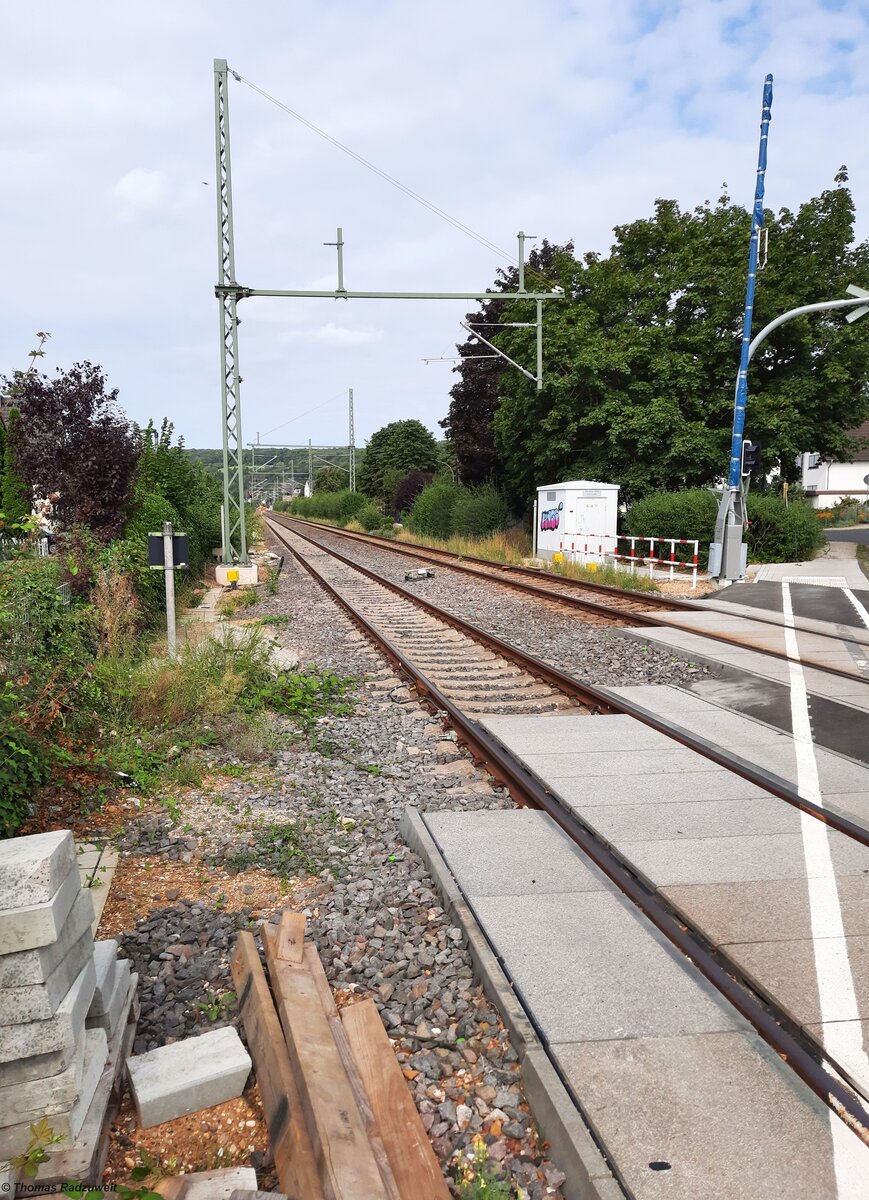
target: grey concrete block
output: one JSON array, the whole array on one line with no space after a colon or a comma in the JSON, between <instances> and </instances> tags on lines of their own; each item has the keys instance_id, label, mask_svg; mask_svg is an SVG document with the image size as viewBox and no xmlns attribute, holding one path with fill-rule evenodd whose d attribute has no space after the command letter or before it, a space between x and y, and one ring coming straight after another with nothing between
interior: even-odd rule
<instances>
[{"instance_id":1,"label":"grey concrete block","mask_svg":"<svg viewBox=\"0 0 869 1200\"><path fill-rule=\"evenodd\" d=\"M518 810L426 813L424 820L465 893L470 897L597 890L605 886L602 874L594 868L547 814L528 809Z\"/></svg>"},{"instance_id":2,"label":"grey concrete block","mask_svg":"<svg viewBox=\"0 0 869 1200\"><path fill-rule=\"evenodd\" d=\"M67 1069L73 1061L78 1043L65 1045L61 1050L17 1060L12 1060L1 1064L3 1087L21 1085L54 1077ZM79 1034L80 1039L84 1034L84 1025Z\"/></svg>"},{"instance_id":3,"label":"grey concrete block","mask_svg":"<svg viewBox=\"0 0 869 1200\"><path fill-rule=\"evenodd\" d=\"M45 981L80 938L85 931L90 929L93 918L93 904L90 890L80 889L57 940L51 944L32 949L0 955L0 988L25 986Z\"/></svg>"},{"instance_id":4,"label":"grey concrete block","mask_svg":"<svg viewBox=\"0 0 869 1200\"><path fill-rule=\"evenodd\" d=\"M0 842L0 910L44 903L50 900L64 879L75 866L75 845L71 830L63 830L47 833L11 838Z\"/></svg>"},{"instance_id":5,"label":"grey concrete block","mask_svg":"<svg viewBox=\"0 0 869 1200\"><path fill-rule=\"evenodd\" d=\"M0 1087L0 1127L38 1120L43 1116L51 1116L58 1112L70 1111L81 1087L86 1045L86 1031L82 1031L76 1046L74 1057L64 1070L52 1076Z\"/></svg>"},{"instance_id":6,"label":"grey concrete block","mask_svg":"<svg viewBox=\"0 0 869 1200\"><path fill-rule=\"evenodd\" d=\"M48 901L15 908L0 910L0 954L8 954L49 945L58 940L65 922L80 891L80 881L77 868L73 867Z\"/></svg>"},{"instance_id":7,"label":"grey concrete block","mask_svg":"<svg viewBox=\"0 0 869 1200\"><path fill-rule=\"evenodd\" d=\"M722 770L719 766L698 753L674 744L666 753L657 752L653 762L649 752L636 750L548 754L526 753L520 756L530 771L543 781L555 781L557 786L560 780L599 776L618 777L633 775L643 777L637 783L642 787L649 774L674 775L683 772L702 773Z\"/></svg>"},{"instance_id":8,"label":"grey concrete block","mask_svg":"<svg viewBox=\"0 0 869 1200\"><path fill-rule=\"evenodd\" d=\"M89 927L44 982L0 989L0 1025L6 1025L45 1020L52 1016L80 972L92 957L93 940Z\"/></svg>"},{"instance_id":9,"label":"grey concrete block","mask_svg":"<svg viewBox=\"0 0 869 1200\"><path fill-rule=\"evenodd\" d=\"M0 1063L6 1063L35 1056L48 1054L67 1049L71 1059L93 995L96 974L90 957L52 1017L46 1020L0 1027Z\"/></svg>"},{"instance_id":10,"label":"grey concrete block","mask_svg":"<svg viewBox=\"0 0 869 1200\"><path fill-rule=\"evenodd\" d=\"M103 1030L90 1030L86 1032L83 1071L78 1093L69 1110L57 1112L47 1118L54 1134L60 1135L66 1143L73 1142L78 1136L106 1063L107 1041ZM29 1119L18 1124L0 1129L0 1157L8 1158L25 1151L32 1137Z\"/></svg>"},{"instance_id":11,"label":"grey concrete block","mask_svg":"<svg viewBox=\"0 0 869 1200\"><path fill-rule=\"evenodd\" d=\"M131 1058L127 1063L130 1086L141 1125L147 1128L237 1097L241 1094L251 1067L251 1060L234 1027L224 1027L196 1037L170 1044Z\"/></svg>"},{"instance_id":12,"label":"grey concrete block","mask_svg":"<svg viewBox=\"0 0 869 1200\"><path fill-rule=\"evenodd\" d=\"M702 800L729 800L768 797L770 793L722 768L716 771L693 771L675 774L588 777L583 775L570 779L559 779L552 789L569 804L613 805Z\"/></svg>"},{"instance_id":13,"label":"grey concrete block","mask_svg":"<svg viewBox=\"0 0 869 1200\"><path fill-rule=\"evenodd\" d=\"M94 945L94 960L96 975L96 987L89 1015L97 1015L106 1012L109 1008L116 981L118 944L115 939L97 941Z\"/></svg>"},{"instance_id":14,"label":"grey concrete block","mask_svg":"<svg viewBox=\"0 0 869 1200\"><path fill-rule=\"evenodd\" d=\"M125 1003L131 979L131 966L129 960L120 960L115 973L115 983L113 991L108 1003L107 1011L100 1013L94 1013L91 1007L86 1020L87 1028L102 1028L110 1038L113 1035Z\"/></svg>"}]
</instances>

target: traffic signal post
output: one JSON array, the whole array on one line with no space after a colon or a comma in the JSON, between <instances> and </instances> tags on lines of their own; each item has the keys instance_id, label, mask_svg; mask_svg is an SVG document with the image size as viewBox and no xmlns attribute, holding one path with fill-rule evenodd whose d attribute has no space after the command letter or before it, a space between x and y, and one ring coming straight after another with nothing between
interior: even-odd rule
<instances>
[{"instance_id":1,"label":"traffic signal post","mask_svg":"<svg viewBox=\"0 0 869 1200\"><path fill-rule=\"evenodd\" d=\"M731 582L744 578L746 568L747 550L743 543L743 531L746 521L744 477L759 470L759 446L745 439L740 427L736 463L738 472L734 483L733 462L731 458L731 474L720 503L716 522L715 539L710 546L709 563L709 575L721 582ZM759 347L773 331L783 324L797 317L817 312L847 308L846 321L852 323L869 312L869 290L852 284L846 288L851 297L799 306L782 314L766 325L749 344L745 361L745 377L750 362ZM742 417L748 392L745 384L742 390Z\"/></svg>"}]
</instances>

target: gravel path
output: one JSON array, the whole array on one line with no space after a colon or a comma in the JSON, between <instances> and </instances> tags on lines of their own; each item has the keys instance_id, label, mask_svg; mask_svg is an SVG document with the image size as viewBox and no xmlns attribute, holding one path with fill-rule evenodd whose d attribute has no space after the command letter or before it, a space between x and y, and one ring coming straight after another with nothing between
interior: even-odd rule
<instances>
[{"instance_id":1,"label":"gravel path","mask_svg":"<svg viewBox=\"0 0 869 1200\"><path fill-rule=\"evenodd\" d=\"M434 567L435 577L405 584L405 572L419 568L421 560L340 537L324 528L315 532L316 539L337 549L348 558L365 566L451 613L469 621L585 682L611 687L639 683L679 683L708 674L706 668L652 644L646 644L611 627L585 620L576 610L565 609L494 583L483 582L439 564Z\"/></svg>"}]
</instances>

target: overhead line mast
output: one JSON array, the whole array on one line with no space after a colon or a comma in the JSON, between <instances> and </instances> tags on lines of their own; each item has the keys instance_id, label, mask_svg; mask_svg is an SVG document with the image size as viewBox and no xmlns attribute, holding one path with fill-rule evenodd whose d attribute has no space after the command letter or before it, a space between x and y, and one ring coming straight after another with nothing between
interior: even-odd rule
<instances>
[{"instance_id":1,"label":"overhead line mast","mask_svg":"<svg viewBox=\"0 0 869 1200\"><path fill-rule=\"evenodd\" d=\"M223 562L247 564L249 560L246 546L244 475L239 362L237 305L239 300L250 297L305 297L349 300L354 299L483 300L513 298L536 301L537 355L536 376L509 360L537 384L538 391L542 386L542 302L564 298L563 288L555 287L549 292L527 292L524 288L524 233L520 234L520 286L517 292L421 292L347 291L344 285L344 231L339 227L335 243L324 243L337 247L338 285L334 291L301 289L258 289L241 286L235 276L229 125L228 75L241 82L241 75L229 69L226 60L214 59L218 246L218 280L215 291L220 303L220 337L224 483ZM351 395L351 462L355 484L355 433L352 423L352 399ZM309 450L309 482L313 487L313 458ZM493 347L497 354L506 358L503 352ZM441 211L422 201L443 216Z\"/></svg>"},{"instance_id":2,"label":"overhead line mast","mask_svg":"<svg viewBox=\"0 0 869 1200\"><path fill-rule=\"evenodd\" d=\"M232 202L228 88L228 69L226 60L215 59L214 70L218 252L218 282L215 290L220 303L220 334L223 476L223 509L222 558L224 563L248 563L243 470L243 441L241 421L240 375L238 358L237 305L240 291L235 276L234 240Z\"/></svg>"}]
</instances>

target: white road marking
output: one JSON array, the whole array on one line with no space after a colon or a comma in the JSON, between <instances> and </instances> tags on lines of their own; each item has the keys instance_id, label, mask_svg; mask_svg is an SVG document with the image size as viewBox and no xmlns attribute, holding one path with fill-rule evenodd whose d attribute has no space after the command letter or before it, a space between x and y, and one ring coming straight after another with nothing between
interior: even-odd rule
<instances>
[{"instance_id":1,"label":"white road marking","mask_svg":"<svg viewBox=\"0 0 869 1200\"><path fill-rule=\"evenodd\" d=\"M846 587L843 590L845 595L854 607L866 627L869 628L869 612L863 604L859 601L850 588Z\"/></svg>"},{"instance_id":2,"label":"white road marking","mask_svg":"<svg viewBox=\"0 0 869 1200\"><path fill-rule=\"evenodd\" d=\"M840 901L826 824L807 814L801 814L801 828L807 879L814 958L825 1049L851 1071L856 1082L869 1088L869 1059L865 1051L858 1003L845 938ZM789 583L782 582L786 650L790 660L788 664L793 735L799 795L821 806L823 802L809 716L807 689L799 655ZM830 1117L834 1165L838 1200L866 1200L869 1171L869 1150L831 1110Z\"/></svg>"}]
</instances>

